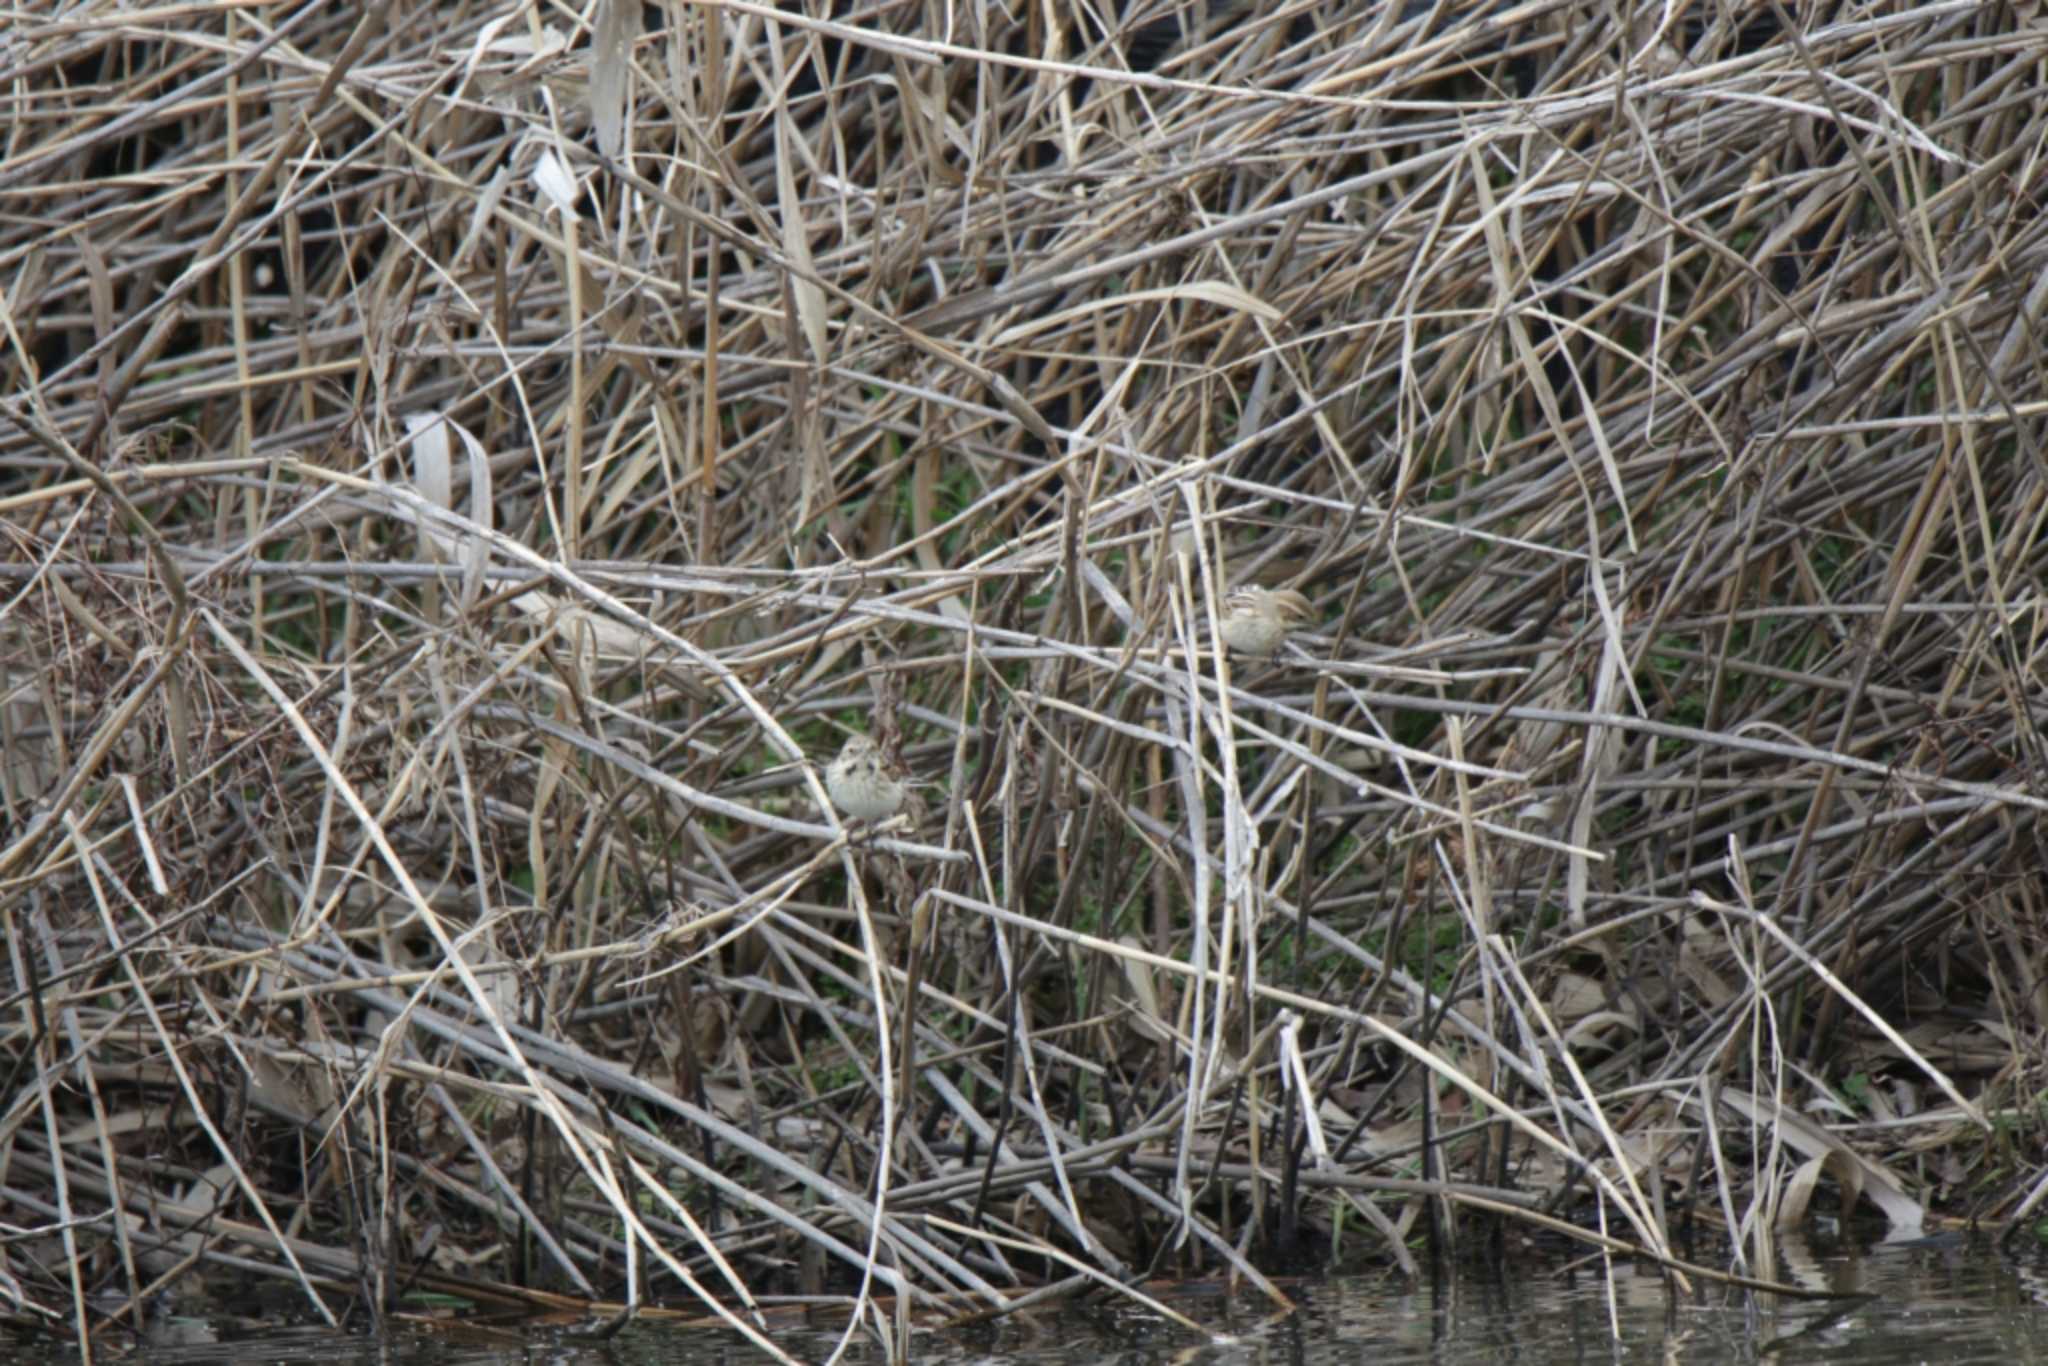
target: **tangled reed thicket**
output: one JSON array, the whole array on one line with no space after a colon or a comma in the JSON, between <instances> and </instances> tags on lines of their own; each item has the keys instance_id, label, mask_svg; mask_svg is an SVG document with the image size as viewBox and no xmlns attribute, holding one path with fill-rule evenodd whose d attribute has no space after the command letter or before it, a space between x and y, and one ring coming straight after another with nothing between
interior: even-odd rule
<instances>
[{"instance_id":1,"label":"tangled reed thicket","mask_svg":"<svg viewBox=\"0 0 2048 1366\"><path fill-rule=\"evenodd\" d=\"M2041 1187L2043 572L2044 18L2035 4L1234 5L629 3L127 6L85 0L2 31L0 527L6 533L0 916L7 957L0 1306L18 1329L119 1332L161 1292L220 1271L276 1274L318 1315L439 1291L481 1302L635 1296L709 1307L768 1348L778 1296L885 1297L922 1323L1170 1274L1237 1277L1454 1254L1496 1221L1566 1231L1689 1279L1687 1231L1727 1236L1694 1259L1769 1280L1773 1231L1803 1217L1819 1181L1890 1219L2027 1216ZM925 781L922 817L851 829L822 809L817 764L864 731ZM1275 657L1214 655L1217 604L1246 581L1302 590L1314 619Z\"/></svg>"}]
</instances>

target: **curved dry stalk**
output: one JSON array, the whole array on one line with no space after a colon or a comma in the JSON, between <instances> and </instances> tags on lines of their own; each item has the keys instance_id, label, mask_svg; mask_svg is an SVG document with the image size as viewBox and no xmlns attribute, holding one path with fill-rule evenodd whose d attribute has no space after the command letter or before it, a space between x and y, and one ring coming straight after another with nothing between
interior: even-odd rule
<instances>
[{"instance_id":1,"label":"curved dry stalk","mask_svg":"<svg viewBox=\"0 0 2048 1366\"><path fill-rule=\"evenodd\" d=\"M2048 279L2034 35L2009 6L1277 5L980 6L937 33L913 10L672 5L657 29L606 3L590 35L491 3L143 13L92 2L10 29L0 268L0 845L14 1062L38 1079L0 1119L14 1202L48 1230L0 1252L18 1311L83 1329L88 1290L111 1274L134 1304L197 1265L261 1268L324 1298L329 1284L706 1301L746 1334L782 1291L953 1319L1166 1272L1272 1278L1343 1247L1414 1266L1407 1230L1558 1205L1624 1211L1631 1253L1663 1261L1678 1199L1747 1236L1830 1180L1889 1202L1997 1215L2039 1200L1955 1119L2023 1126L2040 1082L2040 836L2048 463L2035 360ZM815 770L858 730L923 779L928 816L874 829L840 820ZM1221 604L1249 584L1302 595L1311 619L1269 657L1216 653ZM1948 1143L1946 1196L1900 1175L1912 1128Z\"/></svg>"}]
</instances>

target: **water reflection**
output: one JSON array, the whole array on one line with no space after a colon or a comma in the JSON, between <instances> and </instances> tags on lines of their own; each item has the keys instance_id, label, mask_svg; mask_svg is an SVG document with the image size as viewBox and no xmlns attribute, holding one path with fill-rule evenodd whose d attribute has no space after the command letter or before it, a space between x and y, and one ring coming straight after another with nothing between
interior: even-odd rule
<instances>
[{"instance_id":1,"label":"water reflection","mask_svg":"<svg viewBox=\"0 0 2048 1366\"><path fill-rule=\"evenodd\" d=\"M1907 1248L1784 1244L1772 1274L1790 1283L1864 1297L1791 1302L1702 1284L1689 1296L1673 1295L1660 1277L1633 1266L1521 1256L1497 1275L1468 1271L1435 1287L1357 1276L1289 1287L1303 1300L1300 1313L1276 1314L1264 1300L1191 1288L1167 1295L1171 1307L1216 1335L1207 1342L1153 1315L1109 1303L1077 1304L954 1333L920 1332L914 1338L912 1360L925 1363L1231 1362L1300 1364L1371 1362L1378 1366L1464 1361L1579 1362L1591 1360L1900 1362L1995 1363L2048 1359L2048 1261L2011 1259L1986 1240L1945 1239ZM547 1361L552 1366L704 1366L761 1361L754 1349L717 1330L644 1322L629 1328L610 1349L545 1328L503 1336L472 1321L444 1332L408 1330L376 1340L187 1315L128 1359L148 1363L377 1363L381 1366L513 1366ZM777 1345L802 1361L829 1356L839 1336L823 1325L791 1321L772 1332ZM0 1340L0 1355L25 1364L77 1360L56 1348L23 1352ZM873 1364L887 1360L878 1346L863 1338L845 1361Z\"/></svg>"}]
</instances>

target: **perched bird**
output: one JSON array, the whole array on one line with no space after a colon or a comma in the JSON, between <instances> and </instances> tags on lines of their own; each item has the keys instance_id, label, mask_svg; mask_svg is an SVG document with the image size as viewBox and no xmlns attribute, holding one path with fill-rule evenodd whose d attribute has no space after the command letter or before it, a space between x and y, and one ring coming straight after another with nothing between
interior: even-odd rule
<instances>
[{"instance_id":1,"label":"perched bird","mask_svg":"<svg viewBox=\"0 0 2048 1366\"><path fill-rule=\"evenodd\" d=\"M1292 632L1308 622L1313 615L1312 605L1303 594L1292 590L1276 590L1247 586L1232 591L1225 600L1219 622L1220 638L1233 651L1257 655L1272 655Z\"/></svg>"},{"instance_id":2,"label":"perched bird","mask_svg":"<svg viewBox=\"0 0 2048 1366\"><path fill-rule=\"evenodd\" d=\"M906 776L896 770L873 739L865 735L857 734L850 737L826 771L826 788L833 802L849 817L861 820L881 820L893 815L903 808L910 795L910 786Z\"/></svg>"}]
</instances>

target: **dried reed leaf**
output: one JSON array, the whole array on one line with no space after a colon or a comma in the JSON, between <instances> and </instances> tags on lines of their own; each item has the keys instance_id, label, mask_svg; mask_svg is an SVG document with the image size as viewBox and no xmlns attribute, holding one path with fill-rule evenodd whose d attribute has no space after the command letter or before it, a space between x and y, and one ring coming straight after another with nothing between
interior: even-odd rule
<instances>
[{"instance_id":1,"label":"dried reed leaf","mask_svg":"<svg viewBox=\"0 0 2048 1366\"><path fill-rule=\"evenodd\" d=\"M1864 14L1599 5L1097 10L1071 3L825 15L741 0L670 8L643 42L634 5L586 5L590 41L538 11L396 3L365 8L85 10L11 29L0 194L0 912L27 1087L5 1136L23 1197L72 1210L62 1233L0 1250L16 1314L88 1325L87 1266L190 1264L469 1293L517 1227L573 1294L693 1296L745 1326L772 1291L951 1317L1068 1293L1074 1264L1119 1282L1159 1247L1282 1299L1269 1229L1347 1227L1341 1255L1408 1263L1401 1241L1430 1204L1530 1221L1625 1210L1624 1254L1664 1257L1678 1192L1695 1189L1738 1231L1744 1206L1796 1211L1830 1170L1910 1215L1896 1171L1967 1172L1981 1130L2042 1086L2041 674L2032 585L2048 579L2048 416L2034 400L2048 266L2030 65L2031 21L2009 6L1878 6ZM840 821L819 775L850 729L885 736L934 808L915 831ZM1216 655L1217 612L1245 581L1303 592L1316 619L1268 659ZM352 1228L348 1191L389 1190L391 1262L264 1227L263 1213ZM1839 1077L1901 1059L1869 1092L1855 1167L1813 1117ZM1986 1218L2033 1209L2047 1187L2022 1173ZM520 1172L567 1198L526 1204Z\"/></svg>"}]
</instances>

